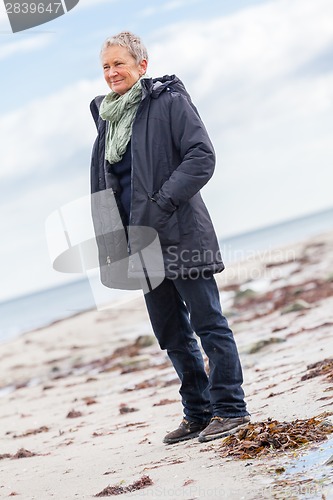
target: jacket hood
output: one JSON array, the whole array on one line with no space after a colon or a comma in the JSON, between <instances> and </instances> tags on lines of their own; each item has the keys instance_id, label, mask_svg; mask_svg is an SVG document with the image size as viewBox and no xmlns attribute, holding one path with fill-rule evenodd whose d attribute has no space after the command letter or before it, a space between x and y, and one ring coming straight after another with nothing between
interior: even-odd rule
<instances>
[{"instance_id":1,"label":"jacket hood","mask_svg":"<svg viewBox=\"0 0 333 500\"><path fill-rule=\"evenodd\" d=\"M142 81L142 85L144 92L144 98L148 94L150 94L152 98L158 98L163 92L168 91L172 91L177 92L184 95L190 100L190 97L186 90L184 85L182 81L175 75L166 75L156 78L144 78Z\"/></svg>"},{"instance_id":2,"label":"jacket hood","mask_svg":"<svg viewBox=\"0 0 333 500\"><path fill-rule=\"evenodd\" d=\"M141 84L142 82L143 94L143 99L149 95L153 98L157 99L163 92L169 92L171 91L179 93L187 97L187 99L192 103L190 96L187 91L182 81L175 75L166 75L156 78L143 78ZM96 125L97 127L99 116L99 108L103 99L104 99L105 95L101 95L94 98L90 104L90 109Z\"/></svg>"}]
</instances>

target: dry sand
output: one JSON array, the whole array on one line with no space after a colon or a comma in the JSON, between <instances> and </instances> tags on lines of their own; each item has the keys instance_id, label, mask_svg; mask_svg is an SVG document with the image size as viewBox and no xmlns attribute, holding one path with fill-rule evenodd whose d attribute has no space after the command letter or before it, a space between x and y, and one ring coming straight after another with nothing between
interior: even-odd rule
<instances>
[{"instance_id":1,"label":"dry sand","mask_svg":"<svg viewBox=\"0 0 333 500\"><path fill-rule=\"evenodd\" d=\"M147 475L154 483L141 490L123 494L122 498L219 499L304 498L333 499L332 465L324 465L319 454L317 468L293 472L292 466L299 463L299 452L285 452L258 459L241 460L219 456L223 440L202 444L195 440L168 446L161 443L166 431L174 429L181 420L182 410L178 392L179 383L165 353L160 351L154 339L141 297L101 312L91 311L27 334L0 346L1 371L0 376L1 407L0 426L0 497L18 496L27 500L91 498L109 485L127 486ZM333 409L333 371L304 380L309 371L308 365L333 357L333 232L288 248L272 251L231 266L217 278L221 291L221 301L235 334L244 370L244 388L252 421L264 421L271 418L283 421L309 418ZM20 448L35 453L32 457L14 458Z\"/></svg>"}]
</instances>

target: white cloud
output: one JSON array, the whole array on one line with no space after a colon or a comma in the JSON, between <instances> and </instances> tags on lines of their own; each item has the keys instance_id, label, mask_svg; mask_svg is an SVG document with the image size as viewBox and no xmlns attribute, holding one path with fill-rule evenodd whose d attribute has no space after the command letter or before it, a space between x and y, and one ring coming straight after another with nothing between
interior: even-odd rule
<instances>
[{"instance_id":1,"label":"white cloud","mask_svg":"<svg viewBox=\"0 0 333 500\"><path fill-rule=\"evenodd\" d=\"M156 43L153 52L156 70L163 70L168 64L181 73L190 74L195 80L195 91L204 95L215 89L217 82L225 88L244 87L260 81L267 81L293 71L333 41L332 23L333 19L333 4L328 0L319 0L315 3L310 0L277 0L243 10L231 15L211 20L184 22L159 30L155 34Z\"/></svg>"},{"instance_id":2,"label":"white cloud","mask_svg":"<svg viewBox=\"0 0 333 500\"><path fill-rule=\"evenodd\" d=\"M3 36L3 34L11 33L11 29L4 3L2 2L0 2L0 36Z\"/></svg>"},{"instance_id":3,"label":"white cloud","mask_svg":"<svg viewBox=\"0 0 333 500\"><path fill-rule=\"evenodd\" d=\"M108 3L106 4L116 3L120 1L121 0L80 0L78 5L74 8L84 8L94 6L99 4Z\"/></svg>"},{"instance_id":4,"label":"white cloud","mask_svg":"<svg viewBox=\"0 0 333 500\"><path fill-rule=\"evenodd\" d=\"M90 100L108 88L102 78L92 81L80 81L55 93L2 116L0 120L0 135L2 139L2 146L0 150L0 175L4 188L0 199L2 213L7 215L1 219L0 233L3 237L1 248L2 276L4 286L0 295L0 300L4 297L28 292L34 289L51 286L74 277L60 274L52 270L45 239L44 223L49 214L64 204L89 193L90 151L96 135L96 130L89 108Z\"/></svg>"},{"instance_id":5,"label":"white cloud","mask_svg":"<svg viewBox=\"0 0 333 500\"><path fill-rule=\"evenodd\" d=\"M31 37L18 38L14 34L15 38L14 40L12 37L10 42L0 46L0 60L10 57L15 53L19 53L21 54L41 49L48 45L51 41L52 37L50 34L41 34Z\"/></svg>"},{"instance_id":6,"label":"white cloud","mask_svg":"<svg viewBox=\"0 0 333 500\"><path fill-rule=\"evenodd\" d=\"M200 2L200 0L173 0L163 3L159 3L152 6L147 7L139 12L138 17L145 18L153 16L153 15L162 14L166 12L171 12L183 7L190 9L193 4Z\"/></svg>"},{"instance_id":7,"label":"white cloud","mask_svg":"<svg viewBox=\"0 0 333 500\"><path fill-rule=\"evenodd\" d=\"M154 75L174 72L184 80L209 130L218 154L218 162L214 179L205 189L219 234L233 233L328 206L332 203L330 186L333 180L332 166L333 154L329 132L333 126L333 72L322 73L316 66L316 59L330 47L333 52L333 4L328 0L293 0L276 0L212 20L181 22L155 32L150 38L150 74ZM227 207L228 216L221 216Z\"/></svg>"},{"instance_id":8,"label":"white cloud","mask_svg":"<svg viewBox=\"0 0 333 500\"><path fill-rule=\"evenodd\" d=\"M38 289L56 285L81 276L77 275L57 273L52 268L51 262L48 251L45 233L45 222L50 213L65 204L89 192L89 159L87 154L86 161L82 163L82 171L74 176L69 174L65 175L64 171L51 182L35 177L33 185L18 194L12 188L10 200L1 203L1 212L7 216L1 218L0 231L2 236L1 253L1 266L2 286L0 292L0 301L8 297L24 294ZM17 187L20 187L17 180Z\"/></svg>"},{"instance_id":9,"label":"white cloud","mask_svg":"<svg viewBox=\"0 0 333 500\"><path fill-rule=\"evenodd\" d=\"M0 31L2 31L6 34L12 35L12 33L10 25L5 7L4 3L1 0L0 5ZM119 2L121 0L79 0L79 3L73 8L78 9L82 9L94 7L99 4L103 4L104 3L108 4L115 3Z\"/></svg>"},{"instance_id":10,"label":"white cloud","mask_svg":"<svg viewBox=\"0 0 333 500\"><path fill-rule=\"evenodd\" d=\"M0 2L0 61L4 59L8 58L17 53L24 54L33 51L41 49L48 45L52 41L52 37L49 33L34 34L27 32L23 34L13 34L10 25L6 10L3 2Z\"/></svg>"},{"instance_id":11,"label":"white cloud","mask_svg":"<svg viewBox=\"0 0 333 500\"><path fill-rule=\"evenodd\" d=\"M315 168L316 173L327 177L332 160L329 134L325 132L332 127L332 112L333 82L331 73L303 74L302 70L333 42L331 23L333 16L333 4L328 0L319 0L315 3L310 0L276 0L209 21L184 22L159 30L146 40L150 52L151 66L148 73L153 75L176 72L186 83L211 135L218 154L218 162L215 177L205 190L208 195L213 213L217 214L221 208L219 192L230 201L230 212L240 215L223 224L217 223L218 230L230 232L265 223L271 220L290 216L330 203L329 182L324 182L320 192L314 192L309 200L300 199L302 190L308 190L312 185L311 174ZM0 129L3 145L0 155L2 177L6 179L47 169L51 172L62 168L91 141L94 132L88 108L90 97L106 90L102 80L79 83L4 116L0 120ZM251 198L268 203L268 207L258 215ZM289 196L282 206L273 195L275 191ZM251 201L251 207L244 213L239 200ZM301 176L302 189L293 191L294 183ZM274 190L267 181L267 171L276 184ZM18 165L22 165L23 171L18 170Z\"/></svg>"},{"instance_id":12,"label":"white cloud","mask_svg":"<svg viewBox=\"0 0 333 500\"><path fill-rule=\"evenodd\" d=\"M165 11L172 11L181 8L185 6L186 6L188 9L191 4L196 3L199 1L197 0L171 0L162 5L162 9Z\"/></svg>"},{"instance_id":13,"label":"white cloud","mask_svg":"<svg viewBox=\"0 0 333 500\"><path fill-rule=\"evenodd\" d=\"M223 17L202 21L182 22L157 31L144 39L150 52L149 74L153 76L175 72L184 80L206 124L216 149L218 160L215 176L204 191L218 234L225 235L318 209L332 203L331 187L332 183L333 72L321 72L314 61L333 44L333 5L330 0L276 0ZM21 277L25 287L53 281L41 245L45 245L43 222L49 213L60 205L86 193L89 183L89 155L95 132L89 109L89 102L95 95L108 91L102 78L92 81L80 81L55 93L0 117L0 175L3 181L13 186L8 190L13 202L1 200L3 213L12 214L0 229L6 237L3 262L18 262L17 268L8 270L9 276ZM22 180L32 183L23 196L14 193ZM33 265L22 267L22 248L27 248L26 253ZM90 0L82 1L82 5L93 5ZM12 294L17 285L12 277Z\"/></svg>"},{"instance_id":14,"label":"white cloud","mask_svg":"<svg viewBox=\"0 0 333 500\"><path fill-rule=\"evenodd\" d=\"M81 81L45 98L31 102L27 105L1 117L0 122L0 135L3 141L0 156L1 169L0 176L8 180L25 175L54 170L65 171L67 162L88 144L90 144L94 133L94 127L89 109L89 104L92 98L106 86L102 80L94 81Z\"/></svg>"}]
</instances>

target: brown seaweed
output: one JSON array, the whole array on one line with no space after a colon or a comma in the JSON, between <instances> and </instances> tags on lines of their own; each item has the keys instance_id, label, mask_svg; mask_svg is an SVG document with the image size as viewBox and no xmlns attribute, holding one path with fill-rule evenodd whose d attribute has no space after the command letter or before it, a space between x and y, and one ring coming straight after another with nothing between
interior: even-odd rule
<instances>
[{"instance_id":1,"label":"brown seaweed","mask_svg":"<svg viewBox=\"0 0 333 500\"><path fill-rule=\"evenodd\" d=\"M93 496L100 497L118 495L124 494L143 489L153 484L152 480L149 476L145 475L138 480L127 486L116 485L112 486L108 486L100 492Z\"/></svg>"},{"instance_id":2,"label":"brown seaweed","mask_svg":"<svg viewBox=\"0 0 333 500\"><path fill-rule=\"evenodd\" d=\"M271 454L282 451L296 449L312 442L320 442L327 439L327 435L333 432L333 424L324 418L329 414L324 415L302 420L298 419L291 422L280 422L276 420L269 419L266 421L250 423L236 433L225 438L222 442L218 451L221 457L231 457L241 459L251 459Z\"/></svg>"}]
</instances>

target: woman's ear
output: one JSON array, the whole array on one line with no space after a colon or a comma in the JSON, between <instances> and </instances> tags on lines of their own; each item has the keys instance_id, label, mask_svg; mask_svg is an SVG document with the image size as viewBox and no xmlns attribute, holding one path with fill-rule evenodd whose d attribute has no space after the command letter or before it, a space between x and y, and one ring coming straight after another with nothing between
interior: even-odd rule
<instances>
[{"instance_id":1,"label":"woman's ear","mask_svg":"<svg viewBox=\"0 0 333 500\"><path fill-rule=\"evenodd\" d=\"M139 67L140 65L140 75L143 76L146 72L148 64L148 61L145 59L144 59L140 62Z\"/></svg>"}]
</instances>

